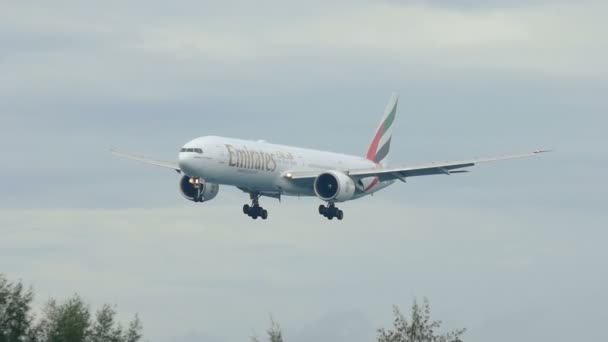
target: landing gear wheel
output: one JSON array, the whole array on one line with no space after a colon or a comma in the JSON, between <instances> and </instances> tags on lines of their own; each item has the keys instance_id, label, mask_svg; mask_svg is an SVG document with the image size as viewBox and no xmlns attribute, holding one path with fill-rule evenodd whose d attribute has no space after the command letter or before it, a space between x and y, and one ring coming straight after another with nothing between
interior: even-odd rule
<instances>
[{"instance_id":1,"label":"landing gear wheel","mask_svg":"<svg viewBox=\"0 0 608 342\"><path fill-rule=\"evenodd\" d=\"M258 193L250 193L250 197L252 201L251 205L247 204L243 205L243 213L255 220L260 217L265 221L268 217L268 211L263 208L259 205L259 199L261 195Z\"/></svg>"},{"instance_id":2,"label":"landing gear wheel","mask_svg":"<svg viewBox=\"0 0 608 342\"><path fill-rule=\"evenodd\" d=\"M250 207L248 214L251 218L256 219L260 216L261 216L261 209L259 206L255 206Z\"/></svg>"},{"instance_id":3,"label":"landing gear wheel","mask_svg":"<svg viewBox=\"0 0 608 342\"><path fill-rule=\"evenodd\" d=\"M329 203L328 206L320 205L319 208L319 214L325 217L329 220L334 220L332 219L336 218L341 221L344 217L344 215L343 211L338 208L333 204L335 203Z\"/></svg>"}]
</instances>

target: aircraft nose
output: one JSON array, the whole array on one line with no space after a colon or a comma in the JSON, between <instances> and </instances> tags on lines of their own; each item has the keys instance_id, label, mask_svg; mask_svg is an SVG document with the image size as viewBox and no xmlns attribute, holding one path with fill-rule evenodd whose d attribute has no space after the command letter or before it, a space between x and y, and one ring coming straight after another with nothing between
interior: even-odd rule
<instances>
[{"instance_id":1,"label":"aircraft nose","mask_svg":"<svg viewBox=\"0 0 608 342\"><path fill-rule=\"evenodd\" d=\"M178 160L178 163L181 170L185 173L192 176L192 172L194 168L193 157L191 154L192 153L180 152Z\"/></svg>"},{"instance_id":2,"label":"aircraft nose","mask_svg":"<svg viewBox=\"0 0 608 342\"><path fill-rule=\"evenodd\" d=\"M196 176L201 177L199 174L201 171L202 162L203 148L197 141L193 141L186 144L181 148L178 159L178 163L182 171L187 175L194 177Z\"/></svg>"}]
</instances>

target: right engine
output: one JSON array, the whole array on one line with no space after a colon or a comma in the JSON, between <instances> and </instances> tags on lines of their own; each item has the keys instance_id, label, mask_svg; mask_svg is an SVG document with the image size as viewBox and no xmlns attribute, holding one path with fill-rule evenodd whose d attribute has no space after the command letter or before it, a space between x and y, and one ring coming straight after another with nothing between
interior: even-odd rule
<instances>
[{"instance_id":1,"label":"right engine","mask_svg":"<svg viewBox=\"0 0 608 342\"><path fill-rule=\"evenodd\" d=\"M325 201L342 202L347 201L353 198L356 190L354 182L348 175L338 171L330 171L321 174L315 179L314 186L315 194L321 199Z\"/></svg>"},{"instance_id":2,"label":"right engine","mask_svg":"<svg viewBox=\"0 0 608 342\"><path fill-rule=\"evenodd\" d=\"M179 185L181 194L183 195L183 197L191 201L198 202L203 202L208 201L216 197L219 191L219 184L205 182L204 180L196 178L191 178L187 176L183 176L180 181Z\"/></svg>"}]
</instances>

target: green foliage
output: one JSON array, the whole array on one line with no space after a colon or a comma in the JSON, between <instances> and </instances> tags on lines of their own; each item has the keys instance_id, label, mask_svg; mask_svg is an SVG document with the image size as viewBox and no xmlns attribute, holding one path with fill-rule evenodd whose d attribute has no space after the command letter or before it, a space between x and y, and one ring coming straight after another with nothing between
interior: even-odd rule
<instances>
[{"instance_id":1,"label":"green foliage","mask_svg":"<svg viewBox=\"0 0 608 342\"><path fill-rule=\"evenodd\" d=\"M430 306L428 300L424 298L424 302L420 305L414 300L411 312L411 317L408 321L396 305L394 308L394 316L393 329L378 329L377 342L462 342L461 338L467 329L461 329L452 331L442 334L437 332L443 322L431 320L430 313ZM269 342L283 342L281 327L271 318L271 327L266 331ZM252 337L250 342L261 342L257 337Z\"/></svg>"},{"instance_id":2,"label":"green foliage","mask_svg":"<svg viewBox=\"0 0 608 342\"><path fill-rule=\"evenodd\" d=\"M461 336L465 333L466 329L455 330L444 334L441 334L436 332L440 327L443 322L431 320L430 315L430 305L426 298L421 306L415 300L412 307L410 320L406 319L397 306L394 307L394 316L393 329L379 329L377 342L461 342Z\"/></svg>"},{"instance_id":3,"label":"green foliage","mask_svg":"<svg viewBox=\"0 0 608 342\"><path fill-rule=\"evenodd\" d=\"M142 324L138 316L136 315L134 319L130 322L129 327L126 332L123 339L124 342L137 342L143 337L142 332L143 329Z\"/></svg>"},{"instance_id":4,"label":"green foliage","mask_svg":"<svg viewBox=\"0 0 608 342\"><path fill-rule=\"evenodd\" d=\"M45 337L44 342L85 342L89 332L90 324L91 326L89 308L79 296L75 295L67 300L62 304L58 304L53 299L49 302L44 312L43 324L42 329Z\"/></svg>"},{"instance_id":5,"label":"green foliage","mask_svg":"<svg viewBox=\"0 0 608 342\"><path fill-rule=\"evenodd\" d=\"M267 331L269 342L283 342L282 333L281 329L277 322L271 317L271 326Z\"/></svg>"},{"instance_id":6,"label":"green foliage","mask_svg":"<svg viewBox=\"0 0 608 342\"><path fill-rule=\"evenodd\" d=\"M122 341L122 328L120 325L116 325L114 318L116 313L112 307L106 304L101 309L97 311L96 320L91 329L89 342L118 342Z\"/></svg>"},{"instance_id":7,"label":"green foliage","mask_svg":"<svg viewBox=\"0 0 608 342\"><path fill-rule=\"evenodd\" d=\"M266 331L268 340L270 342L283 342L282 331L278 323L271 317L270 319L271 323L271 324L270 328ZM251 342L260 342L258 338L256 337L251 337Z\"/></svg>"},{"instance_id":8,"label":"green foliage","mask_svg":"<svg viewBox=\"0 0 608 342\"><path fill-rule=\"evenodd\" d=\"M40 318L34 321L31 312L31 303L33 299L33 294L31 290L24 291L21 283L11 284L4 276L0 274L0 342L138 342L142 337L142 325L137 315L130 323L126 330L117 322L115 308L105 304L92 318L90 307L76 294L60 304L54 300L50 300L44 309Z\"/></svg>"},{"instance_id":9,"label":"green foliage","mask_svg":"<svg viewBox=\"0 0 608 342\"><path fill-rule=\"evenodd\" d=\"M33 295L31 290L24 290L22 283L19 282L14 284L10 282L0 273L0 342L17 342L26 341L29 331L32 319L30 313Z\"/></svg>"}]
</instances>

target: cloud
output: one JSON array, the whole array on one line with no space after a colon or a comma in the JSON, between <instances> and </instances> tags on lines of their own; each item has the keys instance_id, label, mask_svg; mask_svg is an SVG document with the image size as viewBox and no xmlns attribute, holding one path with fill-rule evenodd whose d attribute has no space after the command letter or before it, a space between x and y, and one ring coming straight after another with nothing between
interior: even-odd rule
<instances>
[{"instance_id":1,"label":"cloud","mask_svg":"<svg viewBox=\"0 0 608 342\"><path fill-rule=\"evenodd\" d=\"M4 41L8 42L1 67L3 78L0 88L7 94L14 95L36 92L37 96L73 95L102 98L121 97L156 99L196 93L227 94L230 90L228 81L275 80L288 73L293 78L322 79L334 74L333 82L353 82L361 72L421 78L440 67L445 77L451 73L478 73L494 70L561 77L605 78L606 70L604 63L608 49L601 35L607 28L600 14L606 6L603 2L590 2L585 5L560 2L540 2L513 8L488 7L477 11L461 11L449 7L421 5L417 2L403 4L372 2L357 2L349 6L309 6L308 10L270 3L252 8L241 3L228 13L224 9L190 2L183 6L121 5L121 11L111 5L94 12L81 6L60 6L56 9L14 5L3 13ZM148 8L145 16L139 15L141 6Z\"/></svg>"},{"instance_id":2,"label":"cloud","mask_svg":"<svg viewBox=\"0 0 608 342\"><path fill-rule=\"evenodd\" d=\"M602 62L608 50L605 44L598 44L604 24L602 18L596 14L605 5L598 2L586 7L562 3L537 5L513 8L489 8L482 11L458 11L448 8L416 5L398 6L386 3L364 4L347 9L335 10L282 24L280 28L266 25L258 27L248 20L235 24L242 29L213 32L219 27L202 25L182 25L141 32L142 46L146 51L175 57L187 63L208 58L220 64L228 65L242 76L247 69L264 71L279 64L284 65L294 58L293 63L301 63L297 56L316 57L310 61L323 72L331 72L334 61L341 60L350 69L369 67L369 61L375 59L383 60L393 67L382 72L411 73L417 71L401 66L410 64L431 68L478 70L489 69L520 71L567 76L603 77L606 71Z\"/></svg>"},{"instance_id":3,"label":"cloud","mask_svg":"<svg viewBox=\"0 0 608 342\"><path fill-rule=\"evenodd\" d=\"M2 210L0 222L3 238L0 244L0 268L10 276L34 284L40 303L50 296L63 297L77 291L97 305L105 302L116 303L125 314L140 312L149 337L158 340L170 340L187 332L214 336L226 340L244 339L254 331L262 331L267 325L267 314L272 312L294 339L325 335L350 340L354 327L374 328L388 325L391 304L408 306L414 296L429 296L436 304L436 316L457 326L463 324L476 329L517 306L528 307L527 301L542 295L544 305L557 311L569 297L553 302L573 285L594 295L597 303L605 303L607 299L603 294L604 275L591 271L600 266L598 243L605 234L598 223L572 213L504 211L412 206L406 203L393 203L377 198L345 205L347 221L330 223L315 215L313 202L278 205L270 201L271 220L261 224L239 214L234 204L209 203L199 208L166 209L60 210ZM568 238L569 222L576 222L585 228L584 237L574 243ZM566 270L570 275L568 281L560 278ZM523 334L536 332L532 324ZM329 317L338 325L323 324ZM238 312L239 324L235 326L233 318ZM559 278L563 286L551 287Z\"/></svg>"},{"instance_id":4,"label":"cloud","mask_svg":"<svg viewBox=\"0 0 608 342\"><path fill-rule=\"evenodd\" d=\"M499 8L506 9L516 7L528 7L540 5L554 4L563 4L569 2L566 0L515 0L506 2L499 0L422 0L389 0L388 2L395 4L400 4L405 6L410 5L431 6L453 8L468 10L492 8ZM592 0L588 1L584 0L581 2L596 2L596 0Z\"/></svg>"}]
</instances>

